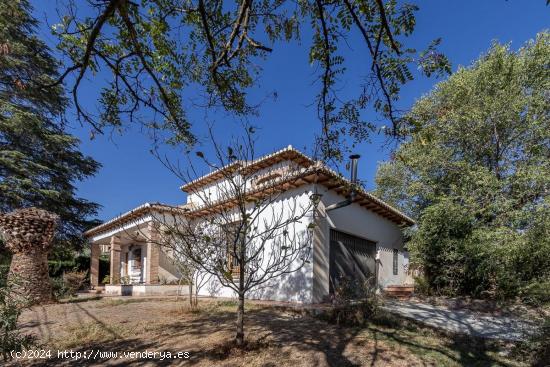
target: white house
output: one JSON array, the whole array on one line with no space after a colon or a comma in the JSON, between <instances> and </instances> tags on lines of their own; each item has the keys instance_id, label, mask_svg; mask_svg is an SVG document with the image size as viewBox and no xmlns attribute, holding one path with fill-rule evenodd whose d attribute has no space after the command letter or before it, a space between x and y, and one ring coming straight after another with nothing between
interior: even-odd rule
<instances>
[{"instance_id":1,"label":"white house","mask_svg":"<svg viewBox=\"0 0 550 367\"><path fill-rule=\"evenodd\" d=\"M110 254L110 284L105 288L114 292L123 292L126 287L117 284L131 283L131 294L146 294L165 293L180 276L172 261L171 252L158 244L160 236L155 223L168 214L184 221L198 221L211 215L221 208L229 208L233 200L222 194L228 172L253 178L246 194L255 197L277 189L278 195L260 221L279 213L285 214L291 202L293 206L308 207L313 196L317 198L315 207L297 223L293 223L292 233L307 237L306 251L309 260L289 264L290 269L295 265L299 270L270 280L248 294L249 298L307 303L319 303L327 300L341 277L363 280L373 278L377 287L382 290L389 286L411 284L412 280L408 274L408 255L403 246L402 228L415 224L412 219L355 185L320 162L315 161L290 146L284 149L252 161L237 161L210 173L181 187L187 194L187 202L179 206L147 203L102 224L84 233L92 245L91 282L96 287L99 283L98 258L101 252ZM200 295L234 297L233 290L222 286L216 278L212 278L200 291Z\"/></svg>"}]
</instances>

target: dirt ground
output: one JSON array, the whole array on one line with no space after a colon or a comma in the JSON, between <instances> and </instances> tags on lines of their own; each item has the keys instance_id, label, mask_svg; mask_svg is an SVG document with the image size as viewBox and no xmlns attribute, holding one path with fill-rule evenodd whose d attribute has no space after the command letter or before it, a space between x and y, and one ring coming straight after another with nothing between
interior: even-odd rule
<instances>
[{"instance_id":1,"label":"dirt ground","mask_svg":"<svg viewBox=\"0 0 550 367\"><path fill-rule=\"evenodd\" d=\"M508 356L511 346L490 344L486 341L446 335L414 325L393 327L370 324L360 327L337 326L304 314L253 303L247 304L245 331L249 345L244 352L231 347L235 325L235 304L231 301L201 300L199 311L191 311L184 300L166 299L112 299L104 298L40 306L25 311L20 319L21 330L37 335L41 348L52 351L51 359L20 359L11 363L15 365L105 365L166 366L170 365L203 366L417 366L493 365L517 366L524 365ZM133 351L138 352L152 351L189 352L189 359L139 358L120 354ZM63 358L58 355L58 349L88 354L87 359ZM100 357L97 352L119 352L117 358Z\"/></svg>"}]
</instances>

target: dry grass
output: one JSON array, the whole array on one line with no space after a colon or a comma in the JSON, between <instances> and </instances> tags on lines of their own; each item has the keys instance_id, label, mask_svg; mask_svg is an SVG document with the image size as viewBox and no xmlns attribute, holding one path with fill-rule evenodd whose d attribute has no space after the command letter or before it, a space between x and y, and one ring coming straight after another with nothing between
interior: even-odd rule
<instances>
[{"instance_id":1,"label":"dry grass","mask_svg":"<svg viewBox=\"0 0 550 367\"><path fill-rule=\"evenodd\" d=\"M55 344L56 349L66 349L77 348L84 345L98 344L110 342L121 337L126 337L130 335L128 329L121 325L112 325L109 329L99 323L95 322L89 322L84 324L72 324L67 326L66 330L67 336L62 339L58 340Z\"/></svg>"},{"instance_id":2,"label":"dry grass","mask_svg":"<svg viewBox=\"0 0 550 367\"><path fill-rule=\"evenodd\" d=\"M251 302L247 304L246 328L248 344L245 349L236 349L233 345L236 303L232 301L201 300L199 310L191 309L186 300L129 298L125 299L105 299L49 305L28 310L21 317L22 329L37 335L44 347L54 350L60 349L118 351L188 351L192 357L188 360L153 361L149 360L99 360L91 361L51 360L50 365L105 365L133 365L254 366L444 366L472 365L487 366L493 365L520 366L524 364L502 356L503 345L442 334L416 325L391 318L361 327L339 327L308 316Z\"/></svg>"},{"instance_id":3,"label":"dry grass","mask_svg":"<svg viewBox=\"0 0 550 367\"><path fill-rule=\"evenodd\" d=\"M110 307L124 305L131 303L136 303L150 301L149 299L145 298L130 298L126 299L118 298L106 298L105 297L104 302L98 304L96 307Z\"/></svg>"}]
</instances>

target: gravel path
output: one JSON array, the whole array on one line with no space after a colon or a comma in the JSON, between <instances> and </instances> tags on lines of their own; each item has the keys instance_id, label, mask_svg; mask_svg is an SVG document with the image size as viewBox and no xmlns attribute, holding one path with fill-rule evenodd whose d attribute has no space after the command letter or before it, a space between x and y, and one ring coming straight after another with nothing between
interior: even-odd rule
<instances>
[{"instance_id":1,"label":"gravel path","mask_svg":"<svg viewBox=\"0 0 550 367\"><path fill-rule=\"evenodd\" d=\"M390 312L419 321L433 327L456 333L478 336L485 338L508 340L523 340L537 329L535 323L529 321L511 317L481 315L468 310L451 310L445 307L416 302L393 300L387 300L383 307Z\"/></svg>"}]
</instances>

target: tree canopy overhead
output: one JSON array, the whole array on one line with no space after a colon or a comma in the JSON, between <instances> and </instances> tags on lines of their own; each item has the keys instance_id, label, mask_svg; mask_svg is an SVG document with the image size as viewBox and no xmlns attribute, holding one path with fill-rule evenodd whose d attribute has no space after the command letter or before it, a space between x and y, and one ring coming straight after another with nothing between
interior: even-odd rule
<instances>
[{"instance_id":1,"label":"tree canopy overhead","mask_svg":"<svg viewBox=\"0 0 550 367\"><path fill-rule=\"evenodd\" d=\"M550 103L548 92L550 88L550 33L543 32L515 53L508 45L494 44L489 51L470 67L460 69L447 80L438 84L432 92L418 101L407 118L408 141L399 147L390 161L380 166L376 179L379 195L418 219L418 231L412 235L411 248L434 288L453 293L477 293L485 291L516 292L518 288L535 279L550 279L548 256L550 232Z\"/></svg>"},{"instance_id":2,"label":"tree canopy overhead","mask_svg":"<svg viewBox=\"0 0 550 367\"><path fill-rule=\"evenodd\" d=\"M126 121L138 122L155 131L169 131L167 142L193 144L195 139L186 113L191 102L186 99L190 90L198 90L205 95L207 106L218 106L237 115L255 114L256 108L246 95L257 84L261 71L261 61L284 42L300 39L304 27L314 31L309 46L310 63L317 66L319 92L316 98L319 117L322 124L321 144L323 156L340 158L342 152L339 143L344 136L351 136L356 140L364 140L376 126L362 117L362 109L371 106L392 122L391 134L397 134L400 117L394 105L402 85L414 78L414 70L418 67L426 75L449 71L449 62L437 49L438 39L421 52L403 46L403 40L414 32L416 5L396 0L343 0L339 1L309 0L290 2L283 0L245 0L234 2L219 0L146 0L139 2L124 0L71 0L61 12L65 16L53 29L59 38L59 48L67 58L67 69L57 83L73 77L72 95L79 117L92 125L98 133L110 126L120 127ZM341 49L354 32L364 47L365 62L371 66L371 74L362 80L361 87L351 98L344 98L337 93L341 79L348 77ZM85 109L80 102L79 93L83 78L98 71L110 74L110 81L102 87L100 94L101 106L99 116Z\"/></svg>"},{"instance_id":3,"label":"tree canopy overhead","mask_svg":"<svg viewBox=\"0 0 550 367\"><path fill-rule=\"evenodd\" d=\"M78 139L65 133L62 117L68 102L61 84L44 90L43 84L53 83L59 78L58 63L52 56L49 48L36 35L37 22L31 15L32 10L27 0L15 1L3 1L0 7L0 211L6 212L23 207L36 206L59 215L61 221L59 239L78 244L82 231L92 223L89 218L95 215L98 205L78 197L74 183L95 174L100 164L78 151Z\"/></svg>"}]
</instances>

